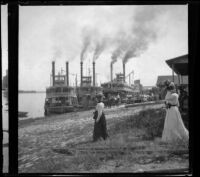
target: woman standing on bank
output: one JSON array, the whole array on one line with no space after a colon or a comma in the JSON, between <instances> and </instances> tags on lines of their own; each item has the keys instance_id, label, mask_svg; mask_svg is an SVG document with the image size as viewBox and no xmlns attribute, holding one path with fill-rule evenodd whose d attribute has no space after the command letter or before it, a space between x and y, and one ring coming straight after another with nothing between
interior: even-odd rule
<instances>
[{"instance_id":1,"label":"woman standing on bank","mask_svg":"<svg viewBox=\"0 0 200 177\"><path fill-rule=\"evenodd\" d=\"M97 102L98 102L96 106L95 112L94 113L94 117L93 117L95 121L94 126L93 136L93 140L94 142L100 139L101 138L103 138L105 140L107 139L108 135L107 131L105 115L103 111L104 109L104 103L102 102L103 100L103 95L100 94L96 96Z\"/></svg>"},{"instance_id":2,"label":"woman standing on bank","mask_svg":"<svg viewBox=\"0 0 200 177\"><path fill-rule=\"evenodd\" d=\"M168 91L165 98L167 110L166 115L162 137L162 141L172 142L176 142L179 140L183 142L188 143L189 138L189 134L187 129L186 129L182 120L181 115L178 108L179 106L178 95L175 90L175 86L173 82L171 82L167 88Z\"/></svg>"}]
</instances>

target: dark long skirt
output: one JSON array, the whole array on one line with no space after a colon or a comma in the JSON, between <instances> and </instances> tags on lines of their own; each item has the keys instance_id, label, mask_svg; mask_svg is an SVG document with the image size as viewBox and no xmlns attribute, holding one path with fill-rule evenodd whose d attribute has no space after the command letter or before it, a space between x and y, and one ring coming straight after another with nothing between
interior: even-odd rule
<instances>
[{"instance_id":1,"label":"dark long skirt","mask_svg":"<svg viewBox=\"0 0 200 177\"><path fill-rule=\"evenodd\" d=\"M97 123L95 118L95 121L94 126L93 137L93 141L96 141L100 139L102 137L105 141L108 136L107 130L106 121L104 113L102 113L102 114L99 121Z\"/></svg>"}]
</instances>

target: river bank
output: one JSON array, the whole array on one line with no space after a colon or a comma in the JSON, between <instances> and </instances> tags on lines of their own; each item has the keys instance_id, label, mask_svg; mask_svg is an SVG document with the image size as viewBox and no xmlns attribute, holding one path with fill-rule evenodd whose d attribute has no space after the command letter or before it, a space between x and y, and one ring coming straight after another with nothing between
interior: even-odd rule
<instances>
[{"instance_id":1,"label":"river bank","mask_svg":"<svg viewBox=\"0 0 200 177\"><path fill-rule=\"evenodd\" d=\"M19 173L60 173L83 172L133 172L157 169L188 168L188 153L186 147L163 144L158 137L155 139L150 139L146 135L148 131L140 125L145 123L144 121L153 117L159 121L164 118L164 115L159 112L157 114L156 110L161 111L162 104L143 106L135 108L133 107L127 108L122 107L120 108L106 109L105 111L109 136L110 136L108 140L95 143L91 142L92 138L93 124L94 123L92 117L93 110L71 113L43 118L24 120L19 121L18 159L19 169ZM151 112L139 114L141 112L148 111L151 108ZM176 150L180 155L173 154Z\"/></svg>"}]
</instances>

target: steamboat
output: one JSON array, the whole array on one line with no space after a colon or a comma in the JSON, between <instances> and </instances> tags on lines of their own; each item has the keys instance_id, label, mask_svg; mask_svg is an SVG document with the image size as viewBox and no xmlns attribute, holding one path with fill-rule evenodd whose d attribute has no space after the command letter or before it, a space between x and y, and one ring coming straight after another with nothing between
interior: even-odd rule
<instances>
[{"instance_id":1,"label":"steamboat","mask_svg":"<svg viewBox=\"0 0 200 177\"><path fill-rule=\"evenodd\" d=\"M96 82L95 73L95 62L92 63L93 73L93 77L89 76L83 76L83 61L80 62L80 84L81 85L77 86L77 77L76 80L76 87L69 86L69 65L66 61L66 74L58 73L58 75L55 75L55 63L53 60L52 65L52 74L51 76L52 84L49 85L51 86L46 88L46 96L44 108L45 112L45 116L54 113L63 113L75 111L80 110L85 110L94 108L96 104L96 95L100 94L104 95L104 100L105 106L109 106L122 104L133 103L137 97L137 93L135 88L129 84L129 86L125 81L126 76L125 75L125 65L123 62L123 73L117 73L115 79L112 78L113 73L112 67L113 67L111 62L111 81L101 84L101 86L97 86Z\"/></svg>"},{"instance_id":2,"label":"steamboat","mask_svg":"<svg viewBox=\"0 0 200 177\"><path fill-rule=\"evenodd\" d=\"M136 102L138 99L139 90L138 92L134 85L130 85L130 75L134 73L133 71L126 76L125 75L125 63L123 63L123 73L117 73L115 78L113 80L113 63L111 63L110 66L110 72L111 77L110 81L102 84L101 85L103 89L103 93L105 97L105 99L104 101L106 106L109 106L123 104L132 103ZM126 77L129 77L129 84L127 83L126 82Z\"/></svg>"},{"instance_id":3,"label":"steamboat","mask_svg":"<svg viewBox=\"0 0 200 177\"><path fill-rule=\"evenodd\" d=\"M45 100L44 111L45 115L56 113L56 114L70 112L74 111L79 107L76 93L76 88L74 87L69 86L69 75L68 70L69 72L68 63L67 61L66 64L66 75L62 74L62 71L56 75L55 74L55 63L53 60L52 65L52 76L51 74L52 86L50 82L50 86L46 88L46 96Z\"/></svg>"},{"instance_id":4,"label":"steamboat","mask_svg":"<svg viewBox=\"0 0 200 177\"><path fill-rule=\"evenodd\" d=\"M81 107L85 109L90 109L95 107L96 103L96 95L101 94L103 94L103 88L98 86L97 86L96 82L95 73L95 62L93 62L93 80L91 76L83 76L83 63L81 60L80 65L80 85L81 86L77 87L77 93L78 101Z\"/></svg>"},{"instance_id":5,"label":"steamboat","mask_svg":"<svg viewBox=\"0 0 200 177\"><path fill-rule=\"evenodd\" d=\"M95 62L93 62L93 85L92 82L92 77L90 76L83 76L83 62L80 63L80 69L81 67L80 74L81 78L80 79L80 85L79 87L76 83L76 87L69 86L69 64L70 63L66 62L66 74L64 75L63 76L62 71L56 75L55 74L55 62L52 62L52 73L51 78L52 82L51 86L46 88L46 95L44 109L45 115L53 114L64 113L80 110L84 110L94 108L96 104L96 95L101 94L103 94L103 89L95 84Z\"/></svg>"}]
</instances>

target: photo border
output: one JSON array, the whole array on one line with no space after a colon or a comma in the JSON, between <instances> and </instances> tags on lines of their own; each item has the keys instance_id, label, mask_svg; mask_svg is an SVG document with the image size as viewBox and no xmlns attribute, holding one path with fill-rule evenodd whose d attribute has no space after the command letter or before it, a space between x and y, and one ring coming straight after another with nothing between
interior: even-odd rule
<instances>
[{"instance_id":1,"label":"photo border","mask_svg":"<svg viewBox=\"0 0 200 177\"><path fill-rule=\"evenodd\" d=\"M19 23L19 6L44 6L77 5L177 5L181 5L188 4L188 19L189 17L188 27L189 65L189 117L191 117L189 123L190 140L189 141L189 173L179 173L175 172L169 173L157 173L152 175L168 175L181 174L186 175L190 174L194 172L194 165L193 161L197 158L194 154L194 134L195 136L194 128L195 122L197 118L195 113L199 113L198 112L197 104L194 104L194 100L197 99L196 94L198 90L198 85L197 78L197 73L195 73L195 69L198 57L197 56L198 51L197 47L199 43L199 28L200 4L186 1L179 2L175 1L165 1L161 2L157 1L148 2L144 1L93 1L95 2L87 1L47 1L43 2L37 1L22 1L18 2L8 2L8 56L9 94L9 171L8 176L13 175L25 176L40 175L74 175L81 175L88 174L92 175L92 173L57 173L53 174L49 173L28 173L18 174L18 64L19 66L18 59L18 46ZM150 175L153 173L119 173L119 175L127 174L124 176L131 175L137 175L141 176L145 175ZM104 173L104 175L108 175L108 173Z\"/></svg>"}]
</instances>

